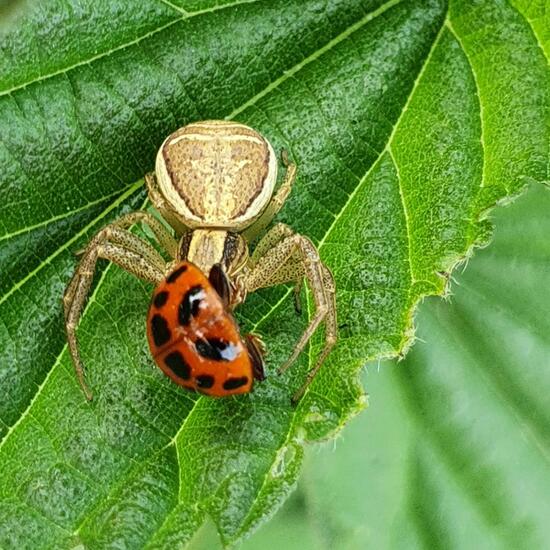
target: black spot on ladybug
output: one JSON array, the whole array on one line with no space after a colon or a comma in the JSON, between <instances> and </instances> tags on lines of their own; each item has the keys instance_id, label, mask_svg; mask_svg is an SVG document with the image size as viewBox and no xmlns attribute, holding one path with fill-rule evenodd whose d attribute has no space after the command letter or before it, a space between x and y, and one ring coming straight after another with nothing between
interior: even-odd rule
<instances>
[{"instance_id":1,"label":"black spot on ladybug","mask_svg":"<svg viewBox=\"0 0 550 550\"><path fill-rule=\"evenodd\" d=\"M182 274L187 270L187 266L186 265L182 265L168 276L166 280L169 283L174 283L180 276Z\"/></svg>"},{"instance_id":2,"label":"black spot on ladybug","mask_svg":"<svg viewBox=\"0 0 550 550\"><path fill-rule=\"evenodd\" d=\"M201 301L204 297L204 290L200 285L196 285L187 291L180 302L178 310L178 317L180 325L188 325L190 321L191 316L195 317L198 315Z\"/></svg>"},{"instance_id":3,"label":"black spot on ladybug","mask_svg":"<svg viewBox=\"0 0 550 550\"><path fill-rule=\"evenodd\" d=\"M196 377L196 382L198 387L201 388L211 388L214 384L214 380L213 376L209 375L200 375Z\"/></svg>"},{"instance_id":4,"label":"black spot on ladybug","mask_svg":"<svg viewBox=\"0 0 550 550\"><path fill-rule=\"evenodd\" d=\"M195 346L199 354L203 357L218 361L231 361L235 359L238 354L238 348L233 344L217 338L208 338L206 339L200 339L195 342Z\"/></svg>"},{"instance_id":5,"label":"black spot on ladybug","mask_svg":"<svg viewBox=\"0 0 550 550\"><path fill-rule=\"evenodd\" d=\"M160 308L164 306L168 300L169 294L167 291L161 291L155 296L153 301L154 305L156 308Z\"/></svg>"},{"instance_id":6,"label":"black spot on ladybug","mask_svg":"<svg viewBox=\"0 0 550 550\"><path fill-rule=\"evenodd\" d=\"M188 380L190 377L191 370L189 366L179 351L174 351L169 354L165 357L164 361L168 368L176 375L184 380Z\"/></svg>"},{"instance_id":7,"label":"black spot on ladybug","mask_svg":"<svg viewBox=\"0 0 550 550\"><path fill-rule=\"evenodd\" d=\"M166 320L162 315L156 314L151 318L151 329L154 342L157 347L159 347L165 344L169 341L171 337L171 333Z\"/></svg>"},{"instance_id":8,"label":"black spot on ladybug","mask_svg":"<svg viewBox=\"0 0 550 550\"><path fill-rule=\"evenodd\" d=\"M226 390L231 390L239 388L247 384L249 379L245 376L241 377L233 378L230 378L224 382L223 387Z\"/></svg>"}]
</instances>

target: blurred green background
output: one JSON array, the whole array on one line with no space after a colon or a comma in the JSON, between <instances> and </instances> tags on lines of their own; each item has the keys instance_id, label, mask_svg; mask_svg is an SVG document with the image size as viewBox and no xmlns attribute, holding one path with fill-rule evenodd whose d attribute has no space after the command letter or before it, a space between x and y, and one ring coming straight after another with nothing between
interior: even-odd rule
<instances>
[{"instance_id":1,"label":"blurred green background","mask_svg":"<svg viewBox=\"0 0 550 550\"><path fill-rule=\"evenodd\" d=\"M420 307L416 319L418 341L404 361L366 365L362 379L369 394L369 408L352 421L336 441L307 448L305 467L297 490L275 517L238 548L245 550L280 548L286 550L420 548L548 548L550 537L550 241L550 192L541 185L531 188L511 205L494 211L495 238L488 248L476 251L469 263L454 274L449 299L429 298ZM191 543L193 550L221 547L213 525L206 524Z\"/></svg>"}]
</instances>

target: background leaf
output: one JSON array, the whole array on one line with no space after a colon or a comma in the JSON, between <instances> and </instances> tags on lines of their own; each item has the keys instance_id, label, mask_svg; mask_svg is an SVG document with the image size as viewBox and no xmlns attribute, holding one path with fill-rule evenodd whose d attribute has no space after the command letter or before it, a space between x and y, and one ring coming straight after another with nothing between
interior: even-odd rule
<instances>
[{"instance_id":1,"label":"background leaf","mask_svg":"<svg viewBox=\"0 0 550 550\"><path fill-rule=\"evenodd\" d=\"M420 307L417 321L419 341L402 363L370 364L362 377L371 394L369 412L352 421L336 444L330 443L321 448L307 449L304 472L297 491L277 516L241 547L245 550L260 548L340 549L379 548L546 548L549 535L550 497L550 328L549 324L550 292L547 282L550 272L549 218L550 193L538 185L508 208L495 214L495 239L489 248L476 254L465 272L456 275L449 303L431 298ZM213 533L203 530L193 548L217 548Z\"/></svg>"},{"instance_id":2,"label":"background leaf","mask_svg":"<svg viewBox=\"0 0 550 550\"><path fill-rule=\"evenodd\" d=\"M9 547L172 547L188 541L208 514L226 544L239 540L275 511L295 485L302 460L304 442L332 436L365 402L356 374L366 359L403 353L411 338L413 308L421 296L443 292L452 266L488 236L487 209L533 180L548 179L548 64L543 52L545 31L535 7L491 2L396 1L264 1L218 4L211 2L50 2L19 18L0 42L0 178L0 383L4 398L0 404L0 544ZM197 399L170 384L153 365L144 339L144 318L151 289L115 268L103 269L79 330L82 352L96 400L88 406L76 384L65 346L59 301L75 262L73 254L95 230L122 212L144 205L143 174L152 168L156 149L167 133L192 120L224 117L243 121L261 130L279 148L286 147L301 168L296 187L279 218L315 240L337 280L341 341L310 390L295 410L288 403L320 345L318 340L287 377L272 376L251 395L229 400ZM252 295L238 315L244 329L260 332L268 343L270 376L289 352L307 320L295 317L287 288L278 288Z\"/></svg>"}]
</instances>

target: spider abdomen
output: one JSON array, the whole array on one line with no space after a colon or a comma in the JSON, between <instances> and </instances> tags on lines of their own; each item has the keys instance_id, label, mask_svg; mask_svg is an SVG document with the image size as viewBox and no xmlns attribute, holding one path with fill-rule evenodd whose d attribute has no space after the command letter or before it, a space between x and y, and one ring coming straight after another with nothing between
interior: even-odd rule
<instances>
[{"instance_id":1,"label":"spider abdomen","mask_svg":"<svg viewBox=\"0 0 550 550\"><path fill-rule=\"evenodd\" d=\"M277 160L272 146L261 134L249 127L236 122L215 120L189 124L168 136L159 149L156 162L156 173L160 192L165 200L177 213L186 226L194 228L223 228L239 231L252 224L259 216L271 198L277 177Z\"/></svg>"}]
</instances>

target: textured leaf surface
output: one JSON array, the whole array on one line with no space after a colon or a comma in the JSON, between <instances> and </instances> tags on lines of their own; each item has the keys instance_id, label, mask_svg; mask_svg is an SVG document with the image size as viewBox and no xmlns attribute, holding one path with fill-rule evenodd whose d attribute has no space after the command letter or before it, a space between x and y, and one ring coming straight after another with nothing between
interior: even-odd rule
<instances>
[{"instance_id":1,"label":"textured leaf surface","mask_svg":"<svg viewBox=\"0 0 550 550\"><path fill-rule=\"evenodd\" d=\"M547 548L550 534L550 342L550 290L547 283L550 272L549 218L550 192L538 185L507 209L497 212L495 241L471 260L465 273L457 274L450 303L431 299L419 308L418 334L421 339L402 363L370 364L363 377L371 396L369 412L351 423L335 447L331 444L306 454L305 467L297 493L274 519L242 546L242 550L281 547L304 550L379 548L454 548L458 549ZM219 547L212 533L204 531L194 550Z\"/></svg>"},{"instance_id":2,"label":"textured leaf surface","mask_svg":"<svg viewBox=\"0 0 550 550\"><path fill-rule=\"evenodd\" d=\"M487 239L486 210L530 181L548 178L548 71L544 26L537 7L488 2L329 0L236 2L49 1L20 17L0 42L0 384L3 396L0 407L0 545L8 547L174 547L190 539L208 514L227 544L241 538L277 509L295 484L302 460L302 442L328 437L365 404L356 374L366 359L402 353L410 339L413 307L421 296L443 292L450 269L473 245ZM143 174L152 168L156 149L167 133L193 119L234 118L260 129L278 148L286 147L300 167L299 181L279 218L314 240L337 279L341 342L298 407L291 408L288 397L299 385L320 344L318 340L286 377L272 377L307 322L295 316L287 288L279 288L252 295L238 313L244 329L262 333L269 348L268 380L251 395L229 400L197 399L170 384L153 365L146 346L144 322L150 288L113 267L102 271L79 330L83 356L97 399L89 406L77 387L64 343L59 299L76 261L73 254L96 229L121 212L144 205Z\"/></svg>"}]
</instances>

